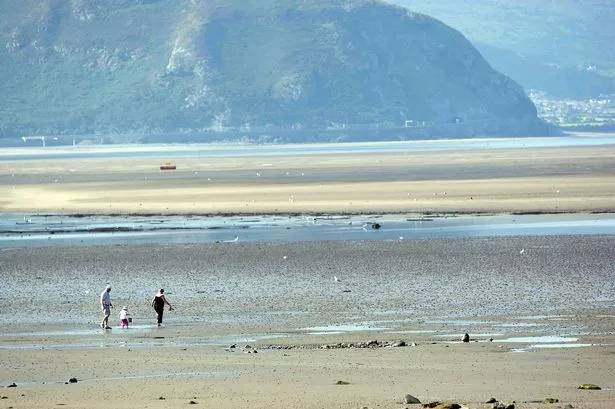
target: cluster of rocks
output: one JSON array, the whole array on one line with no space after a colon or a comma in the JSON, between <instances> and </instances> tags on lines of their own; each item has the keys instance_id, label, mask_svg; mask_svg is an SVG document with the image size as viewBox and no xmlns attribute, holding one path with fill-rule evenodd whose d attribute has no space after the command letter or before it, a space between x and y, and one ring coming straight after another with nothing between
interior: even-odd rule
<instances>
[{"instance_id":1,"label":"cluster of rocks","mask_svg":"<svg viewBox=\"0 0 615 409\"><path fill-rule=\"evenodd\" d=\"M413 342L409 344L402 340L381 342L376 340L372 340L365 342L340 342L332 344L315 344L293 345L268 345L263 347L263 349L282 349L286 350L291 349L336 349L359 348L371 348L396 347L417 346L417 344Z\"/></svg>"},{"instance_id":2,"label":"cluster of rocks","mask_svg":"<svg viewBox=\"0 0 615 409\"><path fill-rule=\"evenodd\" d=\"M267 345L262 347L262 349L335 349L358 348L371 348L394 347L418 346L415 342L409 343L408 342L401 340L380 342L382 341L371 340L366 342L340 342L333 344L313 344L291 345ZM460 340L464 343L479 342L475 339L471 339L469 334L465 333ZM492 342L494 338L490 338L489 341ZM431 342L432 344L436 344L436 342Z\"/></svg>"},{"instance_id":3,"label":"cluster of rocks","mask_svg":"<svg viewBox=\"0 0 615 409\"><path fill-rule=\"evenodd\" d=\"M246 345L243 347L243 351L247 353L254 353L254 354L258 353L257 349L253 347L250 345ZM238 348L236 344L233 344L226 348L226 351L233 352L240 350L240 348Z\"/></svg>"},{"instance_id":4,"label":"cluster of rocks","mask_svg":"<svg viewBox=\"0 0 615 409\"><path fill-rule=\"evenodd\" d=\"M406 394L404 398L404 403L409 404L420 404L422 408L437 409L467 409L467 407L454 402L446 402L434 401L427 403L422 403L419 399L412 395ZM492 397L484 403L488 404L492 404L491 409L516 409L516 401L508 402L501 402ZM554 398L545 398L544 400L527 402L530 403L536 403L551 404L558 403L560 399ZM573 405L564 405L563 409L573 409Z\"/></svg>"},{"instance_id":5,"label":"cluster of rocks","mask_svg":"<svg viewBox=\"0 0 615 409\"><path fill-rule=\"evenodd\" d=\"M434 401L427 403L422 403L419 399L412 395L406 394L403 401L407 404L421 404L422 408L437 409L466 409L466 407L454 402L446 402ZM491 398L485 403L493 403L492 409L515 409L515 403L504 403L498 402L495 398Z\"/></svg>"},{"instance_id":6,"label":"cluster of rocks","mask_svg":"<svg viewBox=\"0 0 615 409\"><path fill-rule=\"evenodd\" d=\"M342 342L334 344L325 344L320 346L320 348L325 349L333 349L356 348L370 348L393 347L404 347L409 345L405 341L401 340L396 341L380 342L376 340L371 340L366 342L350 343ZM412 343L411 346L415 346L418 344Z\"/></svg>"}]
</instances>

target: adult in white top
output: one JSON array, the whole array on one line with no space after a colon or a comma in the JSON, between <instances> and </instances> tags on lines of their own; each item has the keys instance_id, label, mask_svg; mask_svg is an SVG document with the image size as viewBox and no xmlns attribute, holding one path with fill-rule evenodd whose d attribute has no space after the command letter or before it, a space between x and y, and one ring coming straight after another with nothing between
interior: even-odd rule
<instances>
[{"instance_id":1,"label":"adult in white top","mask_svg":"<svg viewBox=\"0 0 615 409\"><path fill-rule=\"evenodd\" d=\"M110 308L114 306L111 304L110 296L111 286L109 284L101 294L100 299L100 303L103 316L100 326L104 329L111 329L108 324L108 320L110 315Z\"/></svg>"}]
</instances>

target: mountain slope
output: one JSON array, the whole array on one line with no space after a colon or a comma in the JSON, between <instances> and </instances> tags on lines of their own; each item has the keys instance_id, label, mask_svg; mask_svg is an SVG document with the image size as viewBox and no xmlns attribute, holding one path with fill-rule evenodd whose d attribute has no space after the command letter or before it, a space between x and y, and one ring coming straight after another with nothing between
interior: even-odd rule
<instances>
[{"instance_id":1,"label":"mountain slope","mask_svg":"<svg viewBox=\"0 0 615 409\"><path fill-rule=\"evenodd\" d=\"M474 123L473 132L499 133L498 121L504 121L511 132L532 133L544 131L536 117L536 109L518 84L494 70L459 32L429 17L375 1L364 0L344 1L263 0L256 5L237 0L113 0L102 2L94 0L8 0L0 3L0 42L5 45L0 52L2 81L0 135L88 133L150 133L279 127L287 129L325 128L333 126L403 126L406 120L439 124L461 121Z\"/></svg>"},{"instance_id":2,"label":"mountain slope","mask_svg":"<svg viewBox=\"0 0 615 409\"><path fill-rule=\"evenodd\" d=\"M390 0L390 2L430 15L459 30L470 39L492 65L521 83L525 88L539 88L557 96L580 97L596 96L602 93L615 93L615 11L615 4L610 0L554 0L546 1L524 0L513 1L503 0L476 0L469 5L466 0Z\"/></svg>"}]
</instances>

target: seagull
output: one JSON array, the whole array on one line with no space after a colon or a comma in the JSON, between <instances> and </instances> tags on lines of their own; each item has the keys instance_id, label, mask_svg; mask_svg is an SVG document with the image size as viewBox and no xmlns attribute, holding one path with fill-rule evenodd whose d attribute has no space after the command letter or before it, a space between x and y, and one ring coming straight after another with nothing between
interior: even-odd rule
<instances>
[{"instance_id":1,"label":"seagull","mask_svg":"<svg viewBox=\"0 0 615 409\"><path fill-rule=\"evenodd\" d=\"M523 254L525 251L525 249L521 249L523 250L520 250L520 254Z\"/></svg>"},{"instance_id":2,"label":"seagull","mask_svg":"<svg viewBox=\"0 0 615 409\"><path fill-rule=\"evenodd\" d=\"M217 240L216 243L231 243L238 242L239 238L239 236L235 236L234 239L230 240Z\"/></svg>"},{"instance_id":3,"label":"seagull","mask_svg":"<svg viewBox=\"0 0 615 409\"><path fill-rule=\"evenodd\" d=\"M338 277L336 276L332 277L334 278L334 282L339 282L340 281Z\"/></svg>"}]
</instances>

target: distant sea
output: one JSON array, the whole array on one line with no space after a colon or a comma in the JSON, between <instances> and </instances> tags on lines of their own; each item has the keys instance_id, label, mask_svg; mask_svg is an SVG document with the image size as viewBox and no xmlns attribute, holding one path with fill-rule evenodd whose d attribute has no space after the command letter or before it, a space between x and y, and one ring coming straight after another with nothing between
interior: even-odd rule
<instances>
[{"instance_id":1,"label":"distant sea","mask_svg":"<svg viewBox=\"0 0 615 409\"><path fill-rule=\"evenodd\" d=\"M264 155L285 155L335 153L354 153L416 151L502 149L593 146L615 144L615 134L589 134L551 137L487 138L430 140L386 142L311 144L265 145L218 144L162 145L118 145L46 147L42 152L38 147L30 153L22 148L17 152L12 152L8 149L0 150L0 161L13 160L40 160L44 159L57 160L63 159L114 158L134 157L139 158L167 158L171 150L174 157L186 158L191 157L210 157Z\"/></svg>"}]
</instances>

